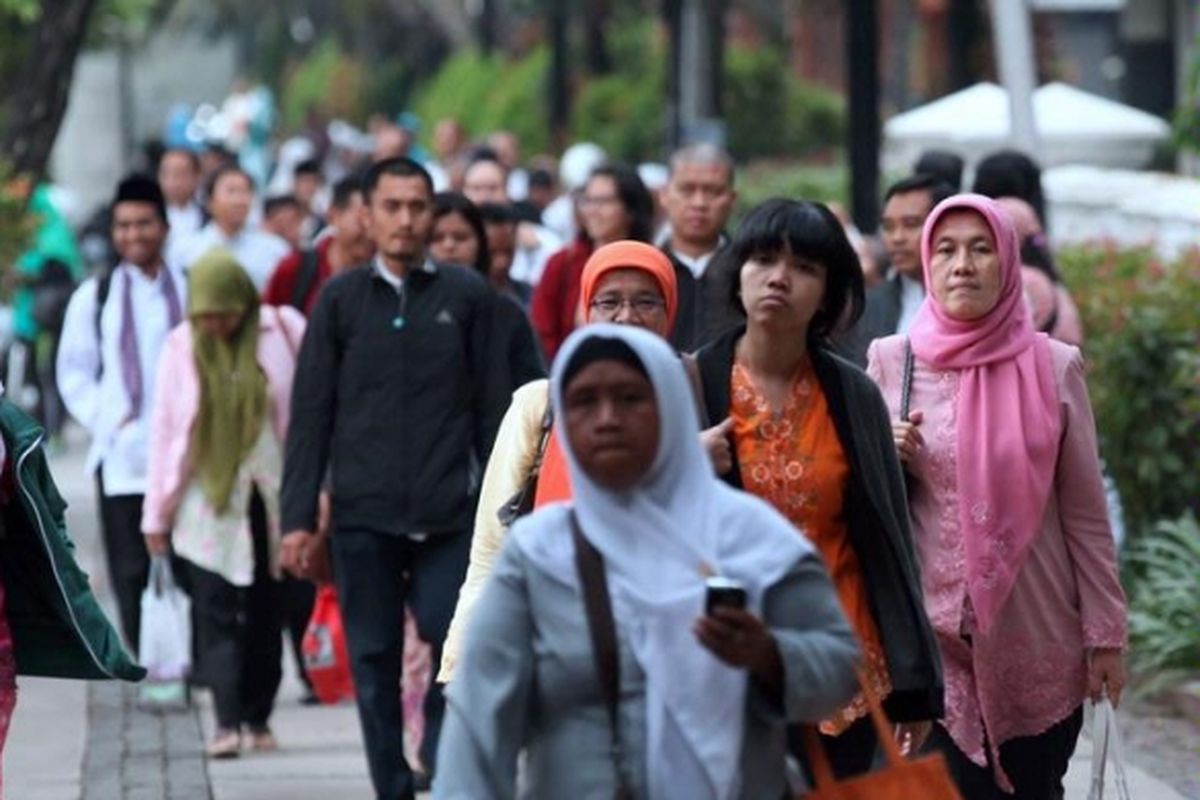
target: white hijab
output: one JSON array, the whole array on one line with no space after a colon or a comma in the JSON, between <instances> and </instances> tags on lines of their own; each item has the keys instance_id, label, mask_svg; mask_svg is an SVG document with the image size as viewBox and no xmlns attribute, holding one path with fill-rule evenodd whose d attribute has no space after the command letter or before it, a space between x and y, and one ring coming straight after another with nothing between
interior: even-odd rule
<instances>
[{"instance_id":1,"label":"white hijab","mask_svg":"<svg viewBox=\"0 0 1200 800\"><path fill-rule=\"evenodd\" d=\"M563 344L552 368L551 393L556 419L563 420L564 372L582 343L594 337L617 339L628 345L643 364L656 394L660 423L658 452L645 478L633 489L618 493L599 486L580 468L561 423L558 432L568 461L574 502L550 505L518 523L511 535L532 563L551 577L579 589L568 515L573 507L583 533L604 558L617 627L625 634L646 677L648 783L650 800L681 796L701 800L725 800L737 796L748 672L726 666L700 644L691 629L704 610L705 578L709 573L737 579L746 584L750 609L760 614L763 593L812 549L809 544L781 515L759 500L720 483L699 440L699 425L690 386L678 357L660 337L630 326L595 324L578 330Z\"/></svg>"}]
</instances>

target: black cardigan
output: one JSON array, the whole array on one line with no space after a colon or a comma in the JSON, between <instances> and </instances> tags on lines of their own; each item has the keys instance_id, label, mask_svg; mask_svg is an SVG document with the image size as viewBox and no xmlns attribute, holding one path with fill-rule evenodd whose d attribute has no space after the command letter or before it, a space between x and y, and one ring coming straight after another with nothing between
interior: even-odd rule
<instances>
[{"instance_id":1,"label":"black cardigan","mask_svg":"<svg viewBox=\"0 0 1200 800\"><path fill-rule=\"evenodd\" d=\"M843 509L850 541L862 567L870 605L880 635L894 690L883 705L894 723L942 718L944 711L944 683L938 646L924 608L919 570L913 548L903 475L893 442L888 412L878 388L864 372L826 349L814 347L811 354L815 373L823 390L850 468ZM744 333L744 327L726 333L696 353L711 426L729 416L731 377L736 344ZM743 488L735 451L734 468L724 479L736 488Z\"/></svg>"}]
</instances>

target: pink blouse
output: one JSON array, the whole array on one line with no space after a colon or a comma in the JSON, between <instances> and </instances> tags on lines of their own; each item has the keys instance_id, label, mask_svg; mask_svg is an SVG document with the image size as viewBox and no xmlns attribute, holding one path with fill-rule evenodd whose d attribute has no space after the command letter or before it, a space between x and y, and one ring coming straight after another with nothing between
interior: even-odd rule
<instances>
[{"instance_id":1,"label":"pink blouse","mask_svg":"<svg viewBox=\"0 0 1200 800\"><path fill-rule=\"evenodd\" d=\"M1087 684L1087 651L1092 648L1124 648L1126 639L1126 601L1118 578L1115 549L1107 514L1094 425L1079 349L1051 340L1063 424L1054 488L1047 503L1040 533L993 628L985 635L974 628L967 603L964 546L960 530L956 481L958 371L935 371L917 359L913 373L909 408L923 412L921 430L925 445L907 469L913 478L909 500L927 610L941 647L946 683L946 715L943 723L959 748L976 763L985 766L984 733L998 765L998 746L1010 739L1040 734L1070 715L1085 700ZM868 372L879 385L894 419L899 416L906 337L893 336L876 341L870 346ZM1007 777L997 770L999 784L1011 792Z\"/></svg>"}]
</instances>

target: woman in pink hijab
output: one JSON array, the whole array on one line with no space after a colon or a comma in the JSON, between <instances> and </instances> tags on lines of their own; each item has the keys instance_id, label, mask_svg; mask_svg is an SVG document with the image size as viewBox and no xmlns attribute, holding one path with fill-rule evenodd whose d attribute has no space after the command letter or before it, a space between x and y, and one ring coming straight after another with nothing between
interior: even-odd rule
<instances>
[{"instance_id":1,"label":"woman in pink hijab","mask_svg":"<svg viewBox=\"0 0 1200 800\"><path fill-rule=\"evenodd\" d=\"M1092 414L1079 350L1035 331L1022 292L1018 239L1010 216L993 201L978 195L958 195L939 204L924 223L922 254L928 295L908 335L877 340L870 349L868 373L878 382L895 420L894 437L909 480L909 500L927 610L941 647L946 679L946 716L936 727L929 744L945 753L964 798L1061 798L1063 777L1081 727L1083 700L1107 694L1116 703L1125 681L1126 612L1107 515Z\"/></svg>"}]
</instances>

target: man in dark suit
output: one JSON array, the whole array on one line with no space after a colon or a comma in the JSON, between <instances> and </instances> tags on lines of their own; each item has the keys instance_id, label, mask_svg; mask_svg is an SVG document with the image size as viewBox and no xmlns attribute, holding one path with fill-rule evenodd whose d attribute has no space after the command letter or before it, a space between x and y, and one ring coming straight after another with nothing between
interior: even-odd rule
<instances>
[{"instance_id":1,"label":"man in dark suit","mask_svg":"<svg viewBox=\"0 0 1200 800\"><path fill-rule=\"evenodd\" d=\"M732 212L737 193L734 188L734 162L726 151L711 144L695 144L678 149L669 160L670 176L660 198L669 221L669 235L662 247L675 267L679 301L678 315L671 342L679 351L693 351L740 320L728 301L726 266L722 265L722 256L729 241L723 232Z\"/></svg>"},{"instance_id":2,"label":"man in dark suit","mask_svg":"<svg viewBox=\"0 0 1200 800\"><path fill-rule=\"evenodd\" d=\"M881 233L890 266L885 282L868 290L864 312L858 323L838 338L837 346L841 354L860 366L866 367L868 347L874 339L907 331L925 295L920 247L925 219L936 205L955 192L936 175L915 174L892 185L887 191L881 223Z\"/></svg>"}]
</instances>

